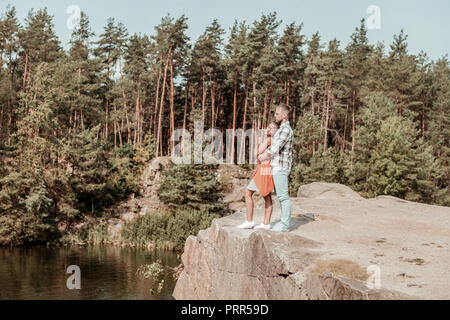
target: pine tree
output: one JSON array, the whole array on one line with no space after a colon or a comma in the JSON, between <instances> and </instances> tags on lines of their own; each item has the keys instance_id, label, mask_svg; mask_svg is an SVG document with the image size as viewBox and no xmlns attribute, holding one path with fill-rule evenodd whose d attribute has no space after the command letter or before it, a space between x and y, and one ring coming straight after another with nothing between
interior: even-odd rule
<instances>
[{"instance_id":1,"label":"pine tree","mask_svg":"<svg viewBox=\"0 0 450 320\"><path fill-rule=\"evenodd\" d=\"M374 160L371 156L371 150L376 146L377 142L376 134L380 130L382 122L389 117L394 115L395 111L391 100L381 93L374 93L363 98L363 104L364 108L361 117L360 135L355 137L354 146L354 150L349 154L350 158L347 167L347 176L351 185L358 191L367 194L370 192L370 186L368 179L374 164Z\"/></svg>"},{"instance_id":2,"label":"pine tree","mask_svg":"<svg viewBox=\"0 0 450 320\"><path fill-rule=\"evenodd\" d=\"M281 75L280 74L281 81L283 85L285 98L284 102L290 106L291 102L294 107L292 118L293 124L296 124L297 114L300 110L296 108L299 103L299 99L293 100L291 99L291 95L295 98L299 97L298 92L302 92L303 88L300 84L304 71L306 65L304 59L305 59L302 47L306 44L305 36L301 32L304 24L297 25L293 22L285 27L285 29L278 43L278 49L280 53L281 62L279 67Z\"/></svg>"},{"instance_id":3,"label":"pine tree","mask_svg":"<svg viewBox=\"0 0 450 320\"><path fill-rule=\"evenodd\" d=\"M432 108L430 114L431 121L427 132L426 137L433 149L433 154L441 161L442 174L438 180L438 184L441 189L442 196L438 203L449 206L450 201L450 197L448 193L450 177L450 116L449 112L450 98L450 72L449 63L446 56L440 59L433 65L432 78L432 92L433 98Z\"/></svg>"},{"instance_id":4,"label":"pine tree","mask_svg":"<svg viewBox=\"0 0 450 320\"><path fill-rule=\"evenodd\" d=\"M376 135L376 146L371 153L371 157L373 160L373 167L369 175L368 180L370 187L370 193L375 196L380 195L391 195L410 200L423 202L433 200L437 187L435 182L432 182L434 177L439 171L438 165L430 152L431 148L423 146L423 140L416 140L417 133L417 129L411 120L394 115L382 121L380 129Z\"/></svg>"},{"instance_id":5,"label":"pine tree","mask_svg":"<svg viewBox=\"0 0 450 320\"><path fill-rule=\"evenodd\" d=\"M367 32L364 19L362 19L360 23L360 27L355 29L354 33L351 36L351 43L347 46L344 64L345 72L347 81L345 86L346 96L346 105L350 106L351 110L350 119L351 117L351 136L352 142L351 147L354 152L355 138L357 129L362 96L360 95L364 90L367 77L368 65L368 59L373 49L368 43Z\"/></svg>"},{"instance_id":6,"label":"pine tree","mask_svg":"<svg viewBox=\"0 0 450 320\"><path fill-rule=\"evenodd\" d=\"M133 92L131 95L135 104L134 123L133 129L134 130L133 146L141 145L144 133L143 123L144 111L143 102L145 102L145 95L144 90L147 79L146 79L148 71L148 59L150 47L150 41L148 37L135 34L130 38L126 48L124 71L127 75L129 80L127 83L128 92Z\"/></svg>"},{"instance_id":7,"label":"pine tree","mask_svg":"<svg viewBox=\"0 0 450 320\"><path fill-rule=\"evenodd\" d=\"M316 105L315 104L317 92L316 84L317 72L318 72L316 64L318 55L322 48L322 46L320 43L320 37L317 31L308 42L308 47L305 59L306 61L306 65L304 73L303 85L303 89L301 101L302 109L310 109L312 114L315 114Z\"/></svg>"},{"instance_id":8,"label":"pine tree","mask_svg":"<svg viewBox=\"0 0 450 320\"><path fill-rule=\"evenodd\" d=\"M160 67L163 71L162 84L160 85L158 80L158 85L157 93L161 85L161 94L158 96L156 106L160 110L155 110L155 123L154 130L157 142L156 157L163 153L163 118L166 89L169 85L169 128L166 141L170 141L172 134L175 129L175 117L174 102L175 96L174 79L178 74L182 74L184 67L187 52L190 47L188 42L189 38L185 33L187 26L187 17L183 15L174 21L169 14L162 19L160 24L155 27L156 35L151 37L155 41L158 52L157 57ZM169 154L171 149L174 145L169 145Z\"/></svg>"},{"instance_id":9,"label":"pine tree","mask_svg":"<svg viewBox=\"0 0 450 320\"><path fill-rule=\"evenodd\" d=\"M420 78L418 72L416 71L417 67L416 57L407 53L407 35L405 35L403 29L398 35L394 35L394 40L390 47L391 49L388 60L387 77L386 84L389 95L394 102L395 108L398 114L408 117L412 120L417 119L418 115L414 110L416 107L422 105L418 98L420 90L419 85Z\"/></svg>"},{"instance_id":10,"label":"pine tree","mask_svg":"<svg viewBox=\"0 0 450 320\"><path fill-rule=\"evenodd\" d=\"M25 90L27 82L33 75L33 70L41 62L53 62L62 57L62 52L59 41L54 31L53 17L49 15L46 8L44 9L39 9L38 11L30 10L26 19L25 20L25 26L20 32L19 37L21 44L21 50L20 55L22 59L21 69L23 74L23 82L22 86Z\"/></svg>"},{"instance_id":11,"label":"pine tree","mask_svg":"<svg viewBox=\"0 0 450 320\"><path fill-rule=\"evenodd\" d=\"M267 103L267 92L268 88L261 88L257 86L257 83L262 81L258 78L257 71L259 67L264 68L263 64L268 62L269 57L272 53L274 51L266 47L274 48L276 44L278 36L276 30L282 22L277 19L277 14L273 12L267 15L262 15L261 19L254 22L252 27L249 32L246 51L249 56L248 70L252 85L250 98L253 98L253 104L249 111L251 111L251 116L256 119L256 129L261 129L264 119L264 111L261 106L266 107L266 114L267 112L267 104L263 104L265 98ZM265 57L264 62L262 59L263 55Z\"/></svg>"},{"instance_id":12,"label":"pine tree","mask_svg":"<svg viewBox=\"0 0 450 320\"><path fill-rule=\"evenodd\" d=\"M109 18L103 32L99 37L99 40L95 43L97 46L94 51L95 56L100 59L102 72L101 81L103 89L104 103L105 107L104 112L104 124L103 138L108 139L110 132L110 122L111 104L114 105L114 122L115 142L118 134L122 146L122 132L126 129L127 133L127 143L131 143L131 132L128 114L128 98L123 87L123 68L122 64L124 51L128 35L127 31L124 25L119 22L117 24L114 18ZM115 72L117 64L119 65L119 76L120 82L116 87L114 80L116 77ZM119 116L117 109L122 106L122 111ZM121 120L120 130L117 121L120 116ZM126 118L126 127L124 123Z\"/></svg>"},{"instance_id":13,"label":"pine tree","mask_svg":"<svg viewBox=\"0 0 450 320\"><path fill-rule=\"evenodd\" d=\"M233 138L236 134L236 129L238 126L238 113L242 114L242 122L241 129L245 132L247 127L248 101L250 87L249 76L249 68L250 60L247 54L247 47L248 27L245 22L238 23L236 20L230 32L230 36L228 43L225 47L225 64L229 82L231 83L233 95L233 103L232 120ZM243 141L241 139L241 149L236 151L238 152L237 158L240 159L245 158L245 150ZM235 145L233 140L233 143L231 152L234 160L234 150ZM244 93L239 90L242 85Z\"/></svg>"},{"instance_id":14,"label":"pine tree","mask_svg":"<svg viewBox=\"0 0 450 320\"><path fill-rule=\"evenodd\" d=\"M292 183L292 190L298 190L299 185L306 183L306 181L310 181L309 176L309 168L311 164L311 158L317 153L317 148L323 141L324 133L321 129L320 117L311 113L310 111L305 111L305 113L299 118L294 130L293 162L292 174L290 176Z\"/></svg>"},{"instance_id":15,"label":"pine tree","mask_svg":"<svg viewBox=\"0 0 450 320\"><path fill-rule=\"evenodd\" d=\"M186 164L179 165L171 164L163 173L161 186L158 190L158 195L161 201L171 209L175 210L183 208L197 210L206 210L210 212L222 212L226 206L221 200L222 196L220 192L220 186L215 174L215 170L217 169L217 165L208 165L200 164L196 165Z\"/></svg>"},{"instance_id":16,"label":"pine tree","mask_svg":"<svg viewBox=\"0 0 450 320\"><path fill-rule=\"evenodd\" d=\"M76 28L74 29L70 43L71 45L69 52L71 58L69 63L73 69L74 82L72 90L74 94L71 98L69 124L70 122L69 133L69 137L72 130L85 130L86 124L94 124L99 121L101 116L99 91L99 80L98 76L100 67L99 61L93 57L93 51L91 47L91 39L94 35L89 26L89 20L85 13L81 11L80 21Z\"/></svg>"},{"instance_id":17,"label":"pine tree","mask_svg":"<svg viewBox=\"0 0 450 320\"><path fill-rule=\"evenodd\" d=\"M0 241L15 244L25 244L31 242L46 242L55 236L59 200L61 196L59 182L63 174L63 170L57 166L60 142L56 134L58 126L56 115L56 99L58 87L53 81L52 74L55 70L55 65L44 63L37 65L33 76L30 88L27 92L22 94L19 103L20 109L18 110L22 117L17 124L17 130L11 138L16 148L13 152L13 166L6 176L0 179L0 194L1 199L0 216L2 229L0 231Z\"/></svg>"},{"instance_id":18,"label":"pine tree","mask_svg":"<svg viewBox=\"0 0 450 320\"><path fill-rule=\"evenodd\" d=\"M0 109L0 142L5 135L6 136L9 144L11 143L10 139L12 131L13 109L17 102L17 72L16 68L17 62L17 55L19 51L19 40L18 36L21 27L17 19L15 7L8 6L4 15L0 16ZM3 70L5 64L6 62L6 68Z\"/></svg>"}]
</instances>

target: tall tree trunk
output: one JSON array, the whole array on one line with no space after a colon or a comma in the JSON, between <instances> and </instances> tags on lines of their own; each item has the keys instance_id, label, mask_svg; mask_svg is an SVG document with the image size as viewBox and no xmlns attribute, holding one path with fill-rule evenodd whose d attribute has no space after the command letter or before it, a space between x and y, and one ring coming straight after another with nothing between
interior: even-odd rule
<instances>
[{"instance_id":1,"label":"tall tree trunk","mask_svg":"<svg viewBox=\"0 0 450 320\"><path fill-rule=\"evenodd\" d=\"M25 91L26 81L27 76L28 62L28 54L25 50L25 62L23 78L23 88L22 86L23 91Z\"/></svg>"},{"instance_id":2,"label":"tall tree trunk","mask_svg":"<svg viewBox=\"0 0 450 320\"><path fill-rule=\"evenodd\" d=\"M356 93L354 88L353 90L352 109L352 144L351 148L352 154L350 158L351 163L350 164L350 168L352 172L353 170L353 155L355 143L354 139L355 129L355 97Z\"/></svg>"},{"instance_id":3,"label":"tall tree trunk","mask_svg":"<svg viewBox=\"0 0 450 320\"><path fill-rule=\"evenodd\" d=\"M236 119L237 100L237 81L235 81L233 99L233 115L232 126L232 130L233 136L232 134L233 139L232 141L231 152L232 162L234 165L234 153L235 137Z\"/></svg>"},{"instance_id":4,"label":"tall tree trunk","mask_svg":"<svg viewBox=\"0 0 450 320\"><path fill-rule=\"evenodd\" d=\"M170 61L170 135L169 139L171 140L169 146L170 144L170 150L172 150L174 146L174 142L171 138L173 134L175 129L174 112L174 85L173 62L173 58L171 58Z\"/></svg>"},{"instance_id":5,"label":"tall tree trunk","mask_svg":"<svg viewBox=\"0 0 450 320\"><path fill-rule=\"evenodd\" d=\"M139 122L139 90L138 88L138 93L136 98L135 109L135 128L134 132L133 143L134 147L136 147L138 142Z\"/></svg>"},{"instance_id":6,"label":"tall tree trunk","mask_svg":"<svg viewBox=\"0 0 450 320\"><path fill-rule=\"evenodd\" d=\"M158 104L160 85L161 76L162 72L161 67L159 64L158 78L157 82L157 86L155 98L154 118L153 129L153 137L155 138L157 134L157 122L158 116L157 118L158 113L158 109L159 103ZM155 141L156 145L158 142L156 139Z\"/></svg>"},{"instance_id":7,"label":"tall tree trunk","mask_svg":"<svg viewBox=\"0 0 450 320\"><path fill-rule=\"evenodd\" d=\"M205 124L205 117L206 99L206 88L205 73L203 67L202 68L202 107L202 136Z\"/></svg>"},{"instance_id":8,"label":"tall tree trunk","mask_svg":"<svg viewBox=\"0 0 450 320\"><path fill-rule=\"evenodd\" d=\"M328 147L328 130L329 114L330 102L331 92L331 88L329 87L327 91L327 98L326 109L325 114L326 112L325 119L325 127L324 142L324 146L323 151L326 152Z\"/></svg>"},{"instance_id":9,"label":"tall tree trunk","mask_svg":"<svg viewBox=\"0 0 450 320\"><path fill-rule=\"evenodd\" d=\"M245 160L245 135L246 127L248 103L248 99L249 89L247 83L245 86L245 92L244 107L243 124L242 126L243 132L241 144L241 147L239 151L239 160L242 156L242 152Z\"/></svg>"},{"instance_id":10,"label":"tall tree trunk","mask_svg":"<svg viewBox=\"0 0 450 320\"><path fill-rule=\"evenodd\" d=\"M269 120L271 119L272 115L273 103L273 99L272 94L269 94L268 105L268 112L267 121L267 125L269 125Z\"/></svg>"},{"instance_id":11,"label":"tall tree trunk","mask_svg":"<svg viewBox=\"0 0 450 320\"><path fill-rule=\"evenodd\" d=\"M215 93L216 85L215 74L213 78L210 82L211 84L211 126L214 127L215 119ZM210 78L211 80L211 76L210 74Z\"/></svg>"},{"instance_id":12,"label":"tall tree trunk","mask_svg":"<svg viewBox=\"0 0 450 320\"><path fill-rule=\"evenodd\" d=\"M123 104L123 108L125 116L127 128L127 143L130 144L131 144L131 131L130 124L128 114L127 108L128 110L127 104L127 100L126 95L124 90L122 90Z\"/></svg>"},{"instance_id":13,"label":"tall tree trunk","mask_svg":"<svg viewBox=\"0 0 450 320\"><path fill-rule=\"evenodd\" d=\"M287 83L287 97L286 104L289 105L290 103L290 80L288 80Z\"/></svg>"},{"instance_id":14,"label":"tall tree trunk","mask_svg":"<svg viewBox=\"0 0 450 320\"><path fill-rule=\"evenodd\" d=\"M264 108L262 122L262 126L265 128L267 125L266 119L267 113L267 107L268 101L269 89L270 88L266 87L266 93L264 99Z\"/></svg>"},{"instance_id":15,"label":"tall tree trunk","mask_svg":"<svg viewBox=\"0 0 450 320\"><path fill-rule=\"evenodd\" d=\"M346 139L347 124L348 112L349 105L347 103L346 108L344 124L343 139L343 140L341 148L341 153L345 152L344 151L344 150Z\"/></svg>"},{"instance_id":16,"label":"tall tree trunk","mask_svg":"<svg viewBox=\"0 0 450 320\"><path fill-rule=\"evenodd\" d=\"M117 146L117 142L118 126L116 116L117 118L117 111L116 104L114 101L113 105L114 111L114 145L115 149Z\"/></svg>"},{"instance_id":17,"label":"tall tree trunk","mask_svg":"<svg viewBox=\"0 0 450 320\"><path fill-rule=\"evenodd\" d=\"M167 73L170 57L171 55L172 45L170 45L167 56L164 71L163 83L161 96L160 105L159 115L158 120L157 138L158 144L157 142L156 153L157 158L159 154L160 149L162 154L162 146L163 148L162 141L162 115L164 106L165 86L166 88Z\"/></svg>"},{"instance_id":18,"label":"tall tree trunk","mask_svg":"<svg viewBox=\"0 0 450 320\"><path fill-rule=\"evenodd\" d=\"M252 80L253 96L253 105L255 111L257 107L256 87L256 85L254 77L254 71L252 74ZM259 113L258 116L259 118Z\"/></svg>"},{"instance_id":19,"label":"tall tree trunk","mask_svg":"<svg viewBox=\"0 0 450 320\"><path fill-rule=\"evenodd\" d=\"M105 124L104 139L107 140L109 135L109 100L110 99L106 98L105 114L105 118L106 122ZM110 78L110 67L111 69L110 62L109 58L108 56L107 75L107 79L109 82ZM119 60L120 75L120 79L122 82L122 72L121 63Z\"/></svg>"},{"instance_id":20,"label":"tall tree trunk","mask_svg":"<svg viewBox=\"0 0 450 320\"><path fill-rule=\"evenodd\" d=\"M181 147L181 154L184 154L185 133L186 128L187 112L188 103L189 93L189 81L186 85L186 90L185 105L183 119L183 131Z\"/></svg>"},{"instance_id":21,"label":"tall tree trunk","mask_svg":"<svg viewBox=\"0 0 450 320\"><path fill-rule=\"evenodd\" d=\"M426 136L425 135L425 115L424 104L422 104L422 127L421 125L422 129L422 137Z\"/></svg>"},{"instance_id":22,"label":"tall tree trunk","mask_svg":"<svg viewBox=\"0 0 450 320\"><path fill-rule=\"evenodd\" d=\"M213 127L216 127L217 122L219 115L219 114L223 114L223 110L224 96L222 92L221 94L220 92L219 97L220 102L217 108L217 112L216 113Z\"/></svg>"}]
</instances>

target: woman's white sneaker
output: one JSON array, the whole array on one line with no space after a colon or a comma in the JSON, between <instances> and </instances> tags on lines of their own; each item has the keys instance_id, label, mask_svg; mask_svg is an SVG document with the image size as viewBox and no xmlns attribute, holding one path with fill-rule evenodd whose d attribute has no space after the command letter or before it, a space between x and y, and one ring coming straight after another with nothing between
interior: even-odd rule
<instances>
[{"instance_id":1,"label":"woman's white sneaker","mask_svg":"<svg viewBox=\"0 0 450 320\"><path fill-rule=\"evenodd\" d=\"M245 222L237 226L238 228L245 229L250 229L254 228L255 224L253 220L252 222L245 221Z\"/></svg>"},{"instance_id":2,"label":"woman's white sneaker","mask_svg":"<svg viewBox=\"0 0 450 320\"><path fill-rule=\"evenodd\" d=\"M255 229L270 229L270 224L266 225L264 224L260 224L256 226Z\"/></svg>"}]
</instances>

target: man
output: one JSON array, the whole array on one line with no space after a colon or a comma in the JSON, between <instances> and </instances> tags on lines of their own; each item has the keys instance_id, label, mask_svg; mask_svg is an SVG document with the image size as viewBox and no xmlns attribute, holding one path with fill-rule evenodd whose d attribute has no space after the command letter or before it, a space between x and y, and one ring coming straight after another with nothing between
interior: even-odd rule
<instances>
[{"instance_id":1,"label":"man","mask_svg":"<svg viewBox=\"0 0 450 320\"><path fill-rule=\"evenodd\" d=\"M291 170L292 162L293 132L289 122L289 118L291 111L291 107L285 104L280 104L276 109L274 120L280 126L273 139L271 147L258 157L259 161L262 162L271 159L271 165L275 189L281 208L281 221L270 228L275 231L288 231L290 226L291 210L291 204L289 196L288 179Z\"/></svg>"}]
</instances>

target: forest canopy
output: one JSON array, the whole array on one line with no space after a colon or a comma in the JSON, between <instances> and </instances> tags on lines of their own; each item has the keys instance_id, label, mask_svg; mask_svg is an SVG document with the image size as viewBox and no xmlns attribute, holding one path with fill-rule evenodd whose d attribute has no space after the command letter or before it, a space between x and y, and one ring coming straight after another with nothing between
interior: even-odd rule
<instances>
[{"instance_id":1,"label":"forest canopy","mask_svg":"<svg viewBox=\"0 0 450 320\"><path fill-rule=\"evenodd\" d=\"M137 190L135 179L144 163L154 157L168 155L174 144L169 139L175 129L183 128L193 133L193 121L201 121L204 128L216 128L222 131L265 127L271 121L276 104L287 103L293 107L291 123L295 133L293 170L290 176L293 195L301 184L319 181L343 183L369 197L385 194L430 204L450 205L449 185L450 177L450 69L447 55L433 62L424 51L414 55L408 51L407 34L401 29L389 46L369 43L364 18L358 23L347 46L343 47L337 38L323 44L318 32L308 38L303 32L303 24L294 22L284 25L275 12L263 15L251 24L244 21L234 21L225 40L225 30L215 18L195 42L187 36L188 20L184 15L176 18L164 16L151 34L128 34L126 26L112 18L108 19L102 33L97 35L92 32L88 16L83 13L72 35L68 49L64 50L54 30L53 18L46 9L31 10L24 21L19 21L14 6L0 10L0 243L46 241L57 236L57 224L75 222L84 212L95 212ZM233 149L233 155L245 151Z\"/></svg>"}]
</instances>

